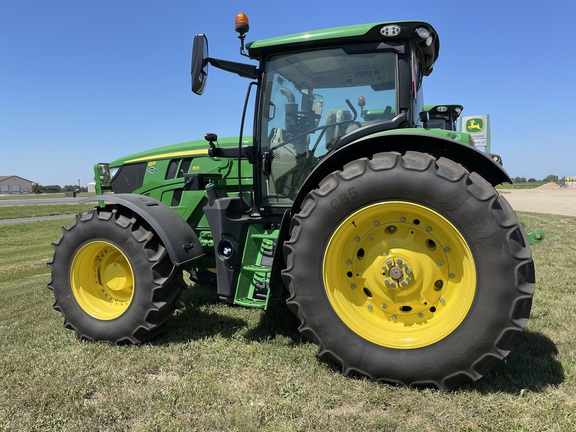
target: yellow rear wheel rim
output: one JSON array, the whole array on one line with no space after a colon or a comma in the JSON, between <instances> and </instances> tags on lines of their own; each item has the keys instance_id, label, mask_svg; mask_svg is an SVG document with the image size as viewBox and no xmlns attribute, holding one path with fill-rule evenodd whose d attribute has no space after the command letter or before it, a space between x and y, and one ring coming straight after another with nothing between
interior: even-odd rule
<instances>
[{"instance_id":1,"label":"yellow rear wheel rim","mask_svg":"<svg viewBox=\"0 0 576 432\"><path fill-rule=\"evenodd\" d=\"M447 337L463 322L471 307L476 292L476 269L471 251L461 233L445 218L429 208L410 202L393 201L373 204L356 211L338 226L328 243L323 260L323 280L328 298L335 312L352 331L369 341L382 346L397 349L413 349L431 345Z\"/></svg>"},{"instance_id":2,"label":"yellow rear wheel rim","mask_svg":"<svg viewBox=\"0 0 576 432\"><path fill-rule=\"evenodd\" d=\"M71 266L71 286L74 297L82 309L89 315L100 320L110 320L121 316L128 308L133 298L134 290L134 274L130 263L122 251L113 244L103 241L94 241L83 246L75 256Z\"/></svg>"}]
</instances>

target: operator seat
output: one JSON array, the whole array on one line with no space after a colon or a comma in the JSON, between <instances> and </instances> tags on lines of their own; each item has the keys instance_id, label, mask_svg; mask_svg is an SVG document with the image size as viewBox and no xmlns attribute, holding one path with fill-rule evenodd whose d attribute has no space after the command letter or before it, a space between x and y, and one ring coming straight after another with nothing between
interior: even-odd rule
<instances>
[{"instance_id":1,"label":"operator seat","mask_svg":"<svg viewBox=\"0 0 576 432\"><path fill-rule=\"evenodd\" d=\"M326 147L329 151L333 149L339 138L348 133L360 127L360 125L355 122L345 122L354 119L350 111L341 108L337 110L329 109L326 116L326 125L331 125L333 126L327 126L325 134Z\"/></svg>"}]
</instances>

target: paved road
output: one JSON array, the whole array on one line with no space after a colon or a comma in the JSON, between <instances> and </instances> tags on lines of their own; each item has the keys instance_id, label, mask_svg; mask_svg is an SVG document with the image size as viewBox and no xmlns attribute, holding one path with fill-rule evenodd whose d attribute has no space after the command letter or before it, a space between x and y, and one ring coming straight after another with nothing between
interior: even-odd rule
<instances>
[{"instance_id":1,"label":"paved road","mask_svg":"<svg viewBox=\"0 0 576 432\"><path fill-rule=\"evenodd\" d=\"M7 205L5 206L23 205L59 204L78 204L82 198L63 197L61 198L53 198L31 199L0 199L0 206Z\"/></svg>"},{"instance_id":2,"label":"paved road","mask_svg":"<svg viewBox=\"0 0 576 432\"><path fill-rule=\"evenodd\" d=\"M0 226L10 225L20 223L24 223L44 221L49 220L70 219L70 220L74 218L75 214L65 214L67 215L62 215L44 216L24 218L12 219L6 219L0 220Z\"/></svg>"}]
</instances>

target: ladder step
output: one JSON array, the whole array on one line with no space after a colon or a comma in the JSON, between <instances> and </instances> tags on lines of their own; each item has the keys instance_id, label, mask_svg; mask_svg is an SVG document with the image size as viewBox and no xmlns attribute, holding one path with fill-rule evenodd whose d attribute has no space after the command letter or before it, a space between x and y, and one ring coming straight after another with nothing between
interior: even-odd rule
<instances>
[{"instance_id":1,"label":"ladder step","mask_svg":"<svg viewBox=\"0 0 576 432\"><path fill-rule=\"evenodd\" d=\"M252 234L251 236L252 238L263 239L275 240L279 237L278 236L277 234Z\"/></svg>"},{"instance_id":2,"label":"ladder step","mask_svg":"<svg viewBox=\"0 0 576 432\"><path fill-rule=\"evenodd\" d=\"M266 300L262 300L250 298L238 298L240 299L235 299L234 303L245 307L258 308L264 308L266 305Z\"/></svg>"},{"instance_id":3,"label":"ladder step","mask_svg":"<svg viewBox=\"0 0 576 432\"><path fill-rule=\"evenodd\" d=\"M234 303L246 307L266 309L270 295L270 281L274 251L278 237L278 229L265 229L260 225L255 224L249 226L246 237L245 246L242 259L242 265L238 279Z\"/></svg>"},{"instance_id":4,"label":"ladder step","mask_svg":"<svg viewBox=\"0 0 576 432\"><path fill-rule=\"evenodd\" d=\"M250 265L246 265L248 266L243 266L242 269L243 270L251 272L258 272L268 274L271 272L271 267L266 266Z\"/></svg>"}]
</instances>

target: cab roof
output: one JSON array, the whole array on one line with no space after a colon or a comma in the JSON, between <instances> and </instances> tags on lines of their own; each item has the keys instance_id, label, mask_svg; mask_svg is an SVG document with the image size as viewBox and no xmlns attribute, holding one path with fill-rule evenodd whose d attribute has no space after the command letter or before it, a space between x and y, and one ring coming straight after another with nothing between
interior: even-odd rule
<instances>
[{"instance_id":1,"label":"cab roof","mask_svg":"<svg viewBox=\"0 0 576 432\"><path fill-rule=\"evenodd\" d=\"M315 48L339 46L350 44L373 43L388 43L397 44L411 42L416 49L419 58L425 75L431 73L434 64L438 57L439 49L439 38L434 28L428 23L421 21L397 21L355 25L325 29L253 41L247 44L248 53L251 58L262 60L268 55L282 53L293 50L301 50ZM425 28L429 33L431 38L427 44L426 39L417 34L415 30Z\"/></svg>"}]
</instances>

